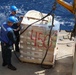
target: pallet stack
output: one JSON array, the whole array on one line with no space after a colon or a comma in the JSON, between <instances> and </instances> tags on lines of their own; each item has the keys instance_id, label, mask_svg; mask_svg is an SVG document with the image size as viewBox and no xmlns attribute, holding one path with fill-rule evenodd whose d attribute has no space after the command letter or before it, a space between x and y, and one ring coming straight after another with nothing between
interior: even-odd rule
<instances>
[{"instance_id":1,"label":"pallet stack","mask_svg":"<svg viewBox=\"0 0 76 75\"><path fill-rule=\"evenodd\" d=\"M42 26L44 25L38 26L32 25L34 26L29 27L20 37L21 38L20 41L21 39L20 44L20 50L21 56L20 54L20 59L22 62L26 62L40 64L45 55L46 51L48 46L47 46L49 34L49 29L47 29L47 26ZM50 44L48 52L46 57L43 63L45 65L53 65L55 60L54 50L56 45L57 33L57 31L56 30L52 30L52 35L51 33L52 36L50 38ZM28 25L23 24L23 28L24 28L21 32L25 29Z\"/></svg>"}]
</instances>

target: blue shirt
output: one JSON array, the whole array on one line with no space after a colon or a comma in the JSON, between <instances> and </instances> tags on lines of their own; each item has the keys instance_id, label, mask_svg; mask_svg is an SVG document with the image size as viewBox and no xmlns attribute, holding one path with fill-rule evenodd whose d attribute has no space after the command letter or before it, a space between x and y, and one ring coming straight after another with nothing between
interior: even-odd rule
<instances>
[{"instance_id":1,"label":"blue shirt","mask_svg":"<svg viewBox=\"0 0 76 75\"><path fill-rule=\"evenodd\" d=\"M5 25L4 23L1 27L0 37L1 41L1 42L5 43L9 43L7 44L12 45L16 40L13 30L10 26L8 26L7 22Z\"/></svg>"}]
</instances>

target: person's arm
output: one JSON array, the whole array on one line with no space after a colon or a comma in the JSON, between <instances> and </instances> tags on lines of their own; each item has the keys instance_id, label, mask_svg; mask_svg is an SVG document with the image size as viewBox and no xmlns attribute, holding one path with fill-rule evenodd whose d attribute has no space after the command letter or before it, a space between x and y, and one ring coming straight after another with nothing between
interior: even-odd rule
<instances>
[{"instance_id":1,"label":"person's arm","mask_svg":"<svg viewBox=\"0 0 76 75\"><path fill-rule=\"evenodd\" d=\"M23 16L19 16L19 21L17 25L20 26L23 19Z\"/></svg>"},{"instance_id":2,"label":"person's arm","mask_svg":"<svg viewBox=\"0 0 76 75\"><path fill-rule=\"evenodd\" d=\"M16 23L14 24L12 25L18 28L13 29L15 28L12 29L15 31L20 31L21 27L22 26L18 26L18 23Z\"/></svg>"},{"instance_id":3,"label":"person's arm","mask_svg":"<svg viewBox=\"0 0 76 75\"><path fill-rule=\"evenodd\" d=\"M14 32L12 30L8 32L7 35L10 40L14 43L16 42L16 38Z\"/></svg>"}]
</instances>

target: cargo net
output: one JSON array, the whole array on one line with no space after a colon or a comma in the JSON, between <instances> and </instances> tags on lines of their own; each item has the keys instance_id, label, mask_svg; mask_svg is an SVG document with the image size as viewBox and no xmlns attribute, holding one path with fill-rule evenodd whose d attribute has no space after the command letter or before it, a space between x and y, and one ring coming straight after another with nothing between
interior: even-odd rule
<instances>
[{"instance_id":1,"label":"cargo net","mask_svg":"<svg viewBox=\"0 0 76 75\"><path fill-rule=\"evenodd\" d=\"M21 61L26 62L35 63L40 64L45 54L46 50L48 46L47 44L48 42L49 33L50 29L46 27L48 26L47 25L45 26L42 25L40 26L37 25L37 26L34 25L30 27L26 30L27 31L23 33L20 37L21 38L20 41L21 39L20 44L20 54L21 52L20 59ZM48 65L52 65L54 62L54 50L56 45L57 35L57 30L52 30L51 37L50 38L50 42L49 49L47 55L43 64ZM25 27L29 26L24 24L22 25L23 27L22 31L25 29L23 28L27 28Z\"/></svg>"}]
</instances>

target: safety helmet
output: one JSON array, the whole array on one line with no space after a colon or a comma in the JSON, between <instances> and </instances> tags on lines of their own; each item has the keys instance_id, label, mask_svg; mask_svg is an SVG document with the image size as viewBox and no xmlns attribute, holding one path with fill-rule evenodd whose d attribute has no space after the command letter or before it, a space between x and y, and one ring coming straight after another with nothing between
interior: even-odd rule
<instances>
[{"instance_id":1,"label":"safety helmet","mask_svg":"<svg viewBox=\"0 0 76 75\"><path fill-rule=\"evenodd\" d=\"M13 5L13 6L10 7L10 10L13 11L17 11L19 9L17 7Z\"/></svg>"},{"instance_id":2,"label":"safety helmet","mask_svg":"<svg viewBox=\"0 0 76 75\"><path fill-rule=\"evenodd\" d=\"M16 17L12 16L10 16L7 20L7 22L18 23L18 19Z\"/></svg>"}]
</instances>

